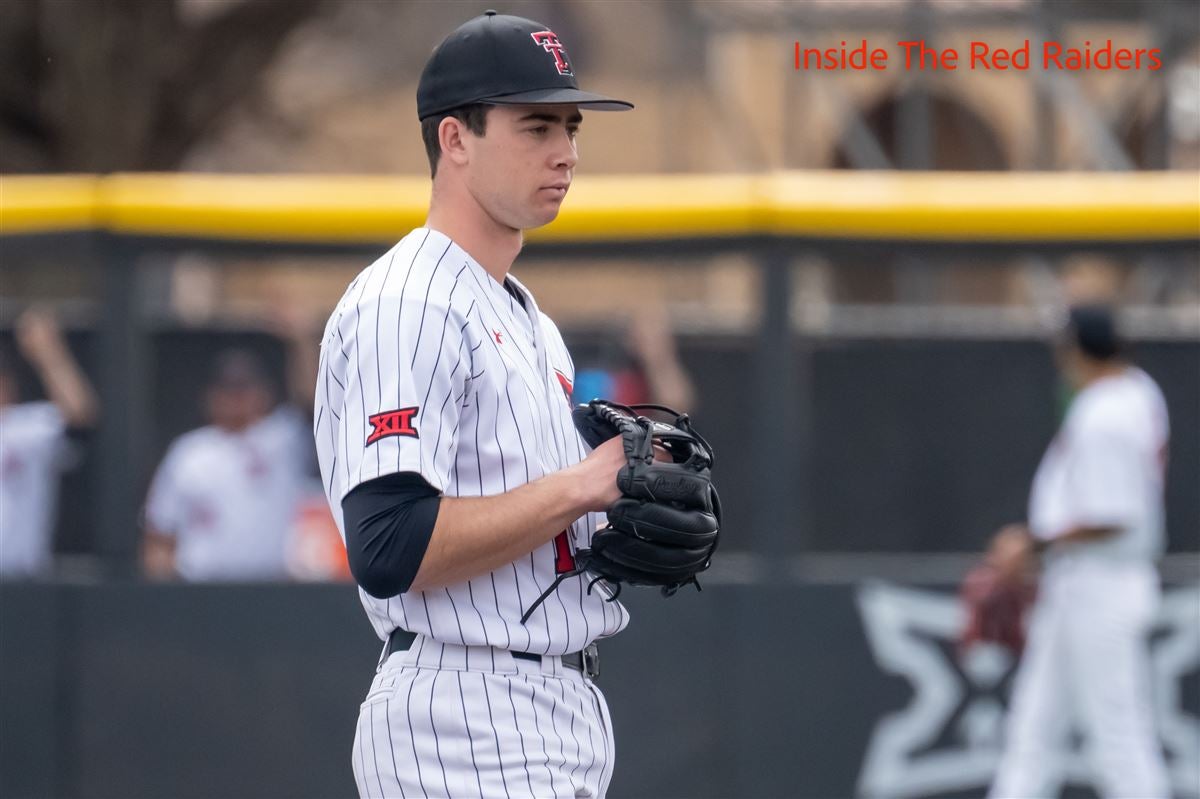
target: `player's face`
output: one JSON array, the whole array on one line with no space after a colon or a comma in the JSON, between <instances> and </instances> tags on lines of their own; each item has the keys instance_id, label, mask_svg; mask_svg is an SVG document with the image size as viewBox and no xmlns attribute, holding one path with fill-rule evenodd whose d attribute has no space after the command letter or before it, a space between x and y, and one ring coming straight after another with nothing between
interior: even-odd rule
<instances>
[{"instance_id":1,"label":"player's face","mask_svg":"<svg viewBox=\"0 0 1200 799\"><path fill-rule=\"evenodd\" d=\"M556 217L570 185L578 158L576 136L582 117L576 105L495 106L489 109L485 135L481 137L468 135L465 142L469 156L466 183L473 197L495 221L510 228L523 230L545 225Z\"/></svg>"},{"instance_id":2,"label":"player's face","mask_svg":"<svg viewBox=\"0 0 1200 799\"><path fill-rule=\"evenodd\" d=\"M207 409L211 422L218 427L233 431L241 430L259 420L270 410L270 393L265 386L254 384L231 386L224 386L219 384L209 389L207 397Z\"/></svg>"}]
</instances>

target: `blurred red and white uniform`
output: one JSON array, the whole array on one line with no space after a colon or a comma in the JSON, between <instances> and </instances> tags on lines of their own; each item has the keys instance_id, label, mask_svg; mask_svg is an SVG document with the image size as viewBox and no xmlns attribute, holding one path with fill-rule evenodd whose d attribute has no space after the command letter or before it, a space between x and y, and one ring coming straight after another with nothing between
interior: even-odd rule
<instances>
[{"instance_id":1,"label":"blurred red and white uniform","mask_svg":"<svg viewBox=\"0 0 1200 799\"><path fill-rule=\"evenodd\" d=\"M306 480L309 445L307 424L298 412L285 405L237 433L211 425L183 434L171 445L153 480L146 505L146 518L156 531L176 539L175 565L180 576L191 581L286 579L288 537Z\"/></svg>"},{"instance_id":2,"label":"blurred red and white uniform","mask_svg":"<svg viewBox=\"0 0 1200 799\"><path fill-rule=\"evenodd\" d=\"M1142 370L1132 367L1097 381L1080 391L1036 472L1030 500L1029 522L1032 535L1047 541L1078 527L1119 529L1113 537L1050 548L1029 634L1028 645L1014 688L1006 748L990 795L1007 799L1048 796L1071 727L1081 731L1103 795L1152 799L1169 796L1167 777L1152 718L1147 636L1161 597L1155 562L1164 550L1164 478L1168 425L1166 406L1158 386Z\"/></svg>"},{"instance_id":3,"label":"blurred red and white uniform","mask_svg":"<svg viewBox=\"0 0 1200 799\"><path fill-rule=\"evenodd\" d=\"M337 524L332 515L323 489L318 480L312 480L298 501L296 512L293 517L286 557L289 575L298 580L312 582L349 582L353 580L349 566L347 554Z\"/></svg>"},{"instance_id":4,"label":"blurred red and white uniform","mask_svg":"<svg viewBox=\"0 0 1200 799\"><path fill-rule=\"evenodd\" d=\"M59 474L65 463L67 452L66 425L60 410L52 402L33 402L0 407L0 576L35 576L46 573L51 566L52 530L54 524Z\"/></svg>"}]
</instances>

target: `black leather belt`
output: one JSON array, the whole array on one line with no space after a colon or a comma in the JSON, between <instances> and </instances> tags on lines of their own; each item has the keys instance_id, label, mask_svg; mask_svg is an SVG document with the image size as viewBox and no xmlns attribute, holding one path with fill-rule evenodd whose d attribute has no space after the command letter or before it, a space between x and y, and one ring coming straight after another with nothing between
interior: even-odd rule
<instances>
[{"instance_id":1,"label":"black leather belt","mask_svg":"<svg viewBox=\"0 0 1200 799\"><path fill-rule=\"evenodd\" d=\"M599 676L598 648L595 643L591 643L581 651L562 655L561 659L564 666L581 672L593 680ZM397 627L389 636L383 657L385 659L395 652L408 650L415 640L416 634ZM543 656L533 653L512 651L511 655L516 659L541 662Z\"/></svg>"}]
</instances>

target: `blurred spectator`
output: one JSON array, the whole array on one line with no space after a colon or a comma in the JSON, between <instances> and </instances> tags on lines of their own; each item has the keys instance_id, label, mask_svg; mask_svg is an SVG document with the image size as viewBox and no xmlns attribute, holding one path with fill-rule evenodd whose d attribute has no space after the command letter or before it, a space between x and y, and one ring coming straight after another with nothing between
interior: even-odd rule
<instances>
[{"instance_id":1,"label":"blurred spectator","mask_svg":"<svg viewBox=\"0 0 1200 799\"><path fill-rule=\"evenodd\" d=\"M1027 524L1007 527L995 537L988 559L1003 577L1014 582L1030 569L1033 553L1045 551L1045 567L1030 627L1027 648L1015 684L1004 753L990 794L996 798L1049 796L1072 726L1082 731L1103 796L1163 799L1169 795L1166 771L1151 715L1151 691L1147 636L1161 597L1154 562L1163 552L1163 489L1168 431L1166 404L1158 387L1148 375L1123 359L1111 310L1101 306L1076 306L1056 354L1061 375L1075 393L1061 426L1035 474Z\"/></svg>"},{"instance_id":2,"label":"blurred spectator","mask_svg":"<svg viewBox=\"0 0 1200 799\"><path fill-rule=\"evenodd\" d=\"M280 316L276 326L287 345L288 403L277 404L264 366L256 356L244 350L230 349L218 355L205 398L209 425L184 434L171 444L153 479L145 507L144 569L147 576L158 580L177 576L190 581L241 580L275 580L288 578L288 541L312 463L311 410L317 363L316 334L302 319Z\"/></svg>"},{"instance_id":3,"label":"blurred spectator","mask_svg":"<svg viewBox=\"0 0 1200 799\"><path fill-rule=\"evenodd\" d=\"M34 369L50 401L20 403L16 366L0 355L0 575L6 577L32 577L47 574L52 564L52 533L58 486L58 475L70 462L69 436L92 428L99 412L95 393L69 350L52 314L34 307L18 318L15 331L17 347Z\"/></svg>"},{"instance_id":4,"label":"blurred spectator","mask_svg":"<svg viewBox=\"0 0 1200 799\"><path fill-rule=\"evenodd\" d=\"M644 313L634 313L630 319L622 347L612 348L591 363L583 362L578 365L573 392L574 401L585 402L594 398L605 398L622 404L653 403L665 405L694 415L696 398L691 380L679 360L674 338L662 308Z\"/></svg>"}]
</instances>

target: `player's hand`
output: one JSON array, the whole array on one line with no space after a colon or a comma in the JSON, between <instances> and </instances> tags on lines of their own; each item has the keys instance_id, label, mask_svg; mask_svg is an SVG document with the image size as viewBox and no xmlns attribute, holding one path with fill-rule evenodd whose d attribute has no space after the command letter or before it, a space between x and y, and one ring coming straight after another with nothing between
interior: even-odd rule
<instances>
[{"instance_id":1,"label":"player's hand","mask_svg":"<svg viewBox=\"0 0 1200 799\"><path fill-rule=\"evenodd\" d=\"M616 483L617 472L627 463L621 436L617 436L600 444L582 461L574 467L585 493L588 510L595 511L604 511L621 497L621 492Z\"/></svg>"},{"instance_id":2,"label":"player's hand","mask_svg":"<svg viewBox=\"0 0 1200 799\"><path fill-rule=\"evenodd\" d=\"M1012 524L1001 529L993 538L986 560L997 572L1000 579L1009 582L1015 582L1022 578L1032 566L1033 540L1028 528L1022 524Z\"/></svg>"}]
</instances>

